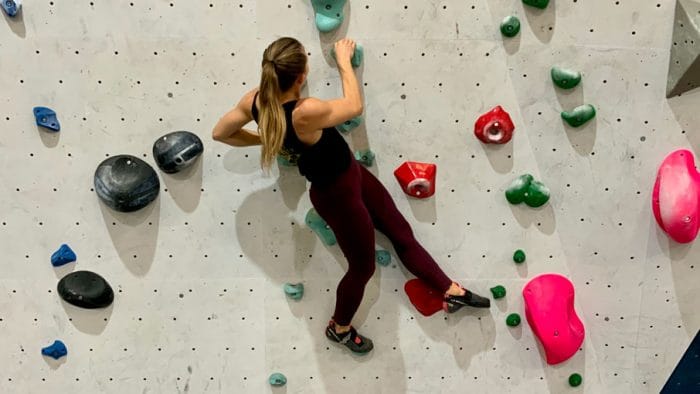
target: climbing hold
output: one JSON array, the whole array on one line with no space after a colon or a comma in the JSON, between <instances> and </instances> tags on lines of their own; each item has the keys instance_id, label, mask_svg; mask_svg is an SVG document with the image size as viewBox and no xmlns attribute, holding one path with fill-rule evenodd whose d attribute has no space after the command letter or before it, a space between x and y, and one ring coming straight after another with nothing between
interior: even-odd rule
<instances>
[{"instance_id":1,"label":"climbing hold","mask_svg":"<svg viewBox=\"0 0 700 394\"><path fill-rule=\"evenodd\" d=\"M520 23L519 19L515 16L506 16L502 21L500 26L500 30L503 35L510 38L515 36L519 33L520 29Z\"/></svg>"},{"instance_id":2,"label":"climbing hold","mask_svg":"<svg viewBox=\"0 0 700 394\"><path fill-rule=\"evenodd\" d=\"M58 293L62 299L71 304L79 307L91 309L108 307L113 301L114 297L113 290L103 277L93 272L87 271L76 271L67 275L60 280L57 286Z\"/></svg>"},{"instance_id":3,"label":"climbing hold","mask_svg":"<svg viewBox=\"0 0 700 394\"><path fill-rule=\"evenodd\" d=\"M522 0L523 4L537 8L541 9L545 9L547 6L549 2L549 0Z\"/></svg>"},{"instance_id":4,"label":"climbing hold","mask_svg":"<svg viewBox=\"0 0 700 394\"><path fill-rule=\"evenodd\" d=\"M298 300L302 298L304 293L304 288L303 283L292 284L290 283L285 283L284 288L284 292L291 298L295 300Z\"/></svg>"},{"instance_id":5,"label":"climbing hold","mask_svg":"<svg viewBox=\"0 0 700 394\"><path fill-rule=\"evenodd\" d=\"M505 297L506 293L506 289L502 286L500 284L490 289L494 299L499 299Z\"/></svg>"},{"instance_id":6,"label":"climbing hold","mask_svg":"<svg viewBox=\"0 0 700 394\"><path fill-rule=\"evenodd\" d=\"M343 9L346 2L346 0L311 0L315 15L315 23L319 31L326 33L335 30L342 24L344 17Z\"/></svg>"},{"instance_id":7,"label":"climbing hold","mask_svg":"<svg viewBox=\"0 0 700 394\"><path fill-rule=\"evenodd\" d=\"M543 274L532 279L523 289L525 311L527 320L535 335L543 346L548 364L555 364L565 361L577 352L585 336L584 327L574 309L574 287L568 279L558 274Z\"/></svg>"},{"instance_id":8,"label":"climbing hold","mask_svg":"<svg viewBox=\"0 0 700 394\"><path fill-rule=\"evenodd\" d=\"M353 129L359 126L362 122L362 116L357 116L340 124L336 126L336 129L344 133L348 132Z\"/></svg>"},{"instance_id":9,"label":"climbing hold","mask_svg":"<svg viewBox=\"0 0 700 394\"><path fill-rule=\"evenodd\" d=\"M507 316L506 320L506 324L511 327L515 327L521 324L521 319L520 315L516 313L512 313Z\"/></svg>"},{"instance_id":10,"label":"climbing hold","mask_svg":"<svg viewBox=\"0 0 700 394\"><path fill-rule=\"evenodd\" d=\"M700 386L700 329L689 345L660 392L662 394L678 394L697 393Z\"/></svg>"},{"instance_id":11,"label":"climbing hold","mask_svg":"<svg viewBox=\"0 0 700 394\"><path fill-rule=\"evenodd\" d=\"M675 8L675 15L673 21L673 29L672 40L668 41L670 45L670 56L666 95L667 99L694 89L700 86L700 44L700 11L697 0L677 0Z\"/></svg>"},{"instance_id":12,"label":"climbing hold","mask_svg":"<svg viewBox=\"0 0 700 394\"><path fill-rule=\"evenodd\" d=\"M318 213L313 207L307 213L305 219L307 226L313 230L322 241L325 245L330 246L335 245L337 241L335 236L333 232L322 217Z\"/></svg>"},{"instance_id":13,"label":"climbing hold","mask_svg":"<svg viewBox=\"0 0 700 394\"><path fill-rule=\"evenodd\" d=\"M375 253L375 259L377 263L378 264L382 266L388 266L391 262L391 255L388 251L382 250L377 250Z\"/></svg>"},{"instance_id":14,"label":"climbing hold","mask_svg":"<svg viewBox=\"0 0 700 394\"><path fill-rule=\"evenodd\" d=\"M416 278L407 281L404 286L404 289L410 301L419 312L425 316L430 316L444 308L446 304L443 293L435 289L424 282L420 279Z\"/></svg>"},{"instance_id":15,"label":"climbing hold","mask_svg":"<svg viewBox=\"0 0 700 394\"><path fill-rule=\"evenodd\" d=\"M414 162L406 161L394 171L394 175L406 194L418 198L427 198L435 194L436 164Z\"/></svg>"},{"instance_id":16,"label":"climbing hold","mask_svg":"<svg viewBox=\"0 0 700 394\"><path fill-rule=\"evenodd\" d=\"M289 152L286 148L282 147L279 154L278 153L277 159L278 165L284 166L288 167L297 166L298 160L301 154Z\"/></svg>"},{"instance_id":17,"label":"climbing hold","mask_svg":"<svg viewBox=\"0 0 700 394\"><path fill-rule=\"evenodd\" d=\"M278 155L277 158L277 162L279 166L288 167L292 167L297 165L292 163L287 159L287 158L281 155Z\"/></svg>"},{"instance_id":18,"label":"climbing hold","mask_svg":"<svg viewBox=\"0 0 700 394\"><path fill-rule=\"evenodd\" d=\"M357 68L361 65L364 55L364 51L362 45L356 43L352 58L351 59L351 64L353 68ZM331 50L331 55L335 60L336 58L336 54L334 46Z\"/></svg>"},{"instance_id":19,"label":"climbing hold","mask_svg":"<svg viewBox=\"0 0 700 394\"><path fill-rule=\"evenodd\" d=\"M186 131L176 131L165 135L156 140L153 146L153 156L160 169L166 173L177 173L190 166L203 153L203 144L200 138L196 134Z\"/></svg>"},{"instance_id":20,"label":"climbing hold","mask_svg":"<svg viewBox=\"0 0 700 394\"><path fill-rule=\"evenodd\" d=\"M363 165L368 167L372 166L373 163L375 158L375 155L371 150L367 149L365 150L359 150L355 152L355 159Z\"/></svg>"},{"instance_id":21,"label":"climbing hold","mask_svg":"<svg viewBox=\"0 0 700 394\"><path fill-rule=\"evenodd\" d=\"M523 202L530 207L536 208L546 204L550 197L550 191L543 183L534 180L533 176L529 174L524 174L513 181L505 192L506 198L511 204L519 204Z\"/></svg>"},{"instance_id":22,"label":"climbing hold","mask_svg":"<svg viewBox=\"0 0 700 394\"><path fill-rule=\"evenodd\" d=\"M517 250L516 250L513 256L513 258L514 262L518 263L522 263L526 260L526 256L525 252L519 249Z\"/></svg>"},{"instance_id":23,"label":"climbing hold","mask_svg":"<svg viewBox=\"0 0 700 394\"><path fill-rule=\"evenodd\" d=\"M555 85L563 89L569 89L573 88L579 84L581 80L581 75L579 72L561 68L554 66L551 70L551 77Z\"/></svg>"},{"instance_id":24,"label":"climbing hold","mask_svg":"<svg viewBox=\"0 0 700 394\"><path fill-rule=\"evenodd\" d=\"M20 11L21 7L21 0L1 0L2 2L2 6L4 10L8 16L13 17Z\"/></svg>"},{"instance_id":25,"label":"climbing hold","mask_svg":"<svg viewBox=\"0 0 700 394\"><path fill-rule=\"evenodd\" d=\"M582 377L581 375L577 373L572 373L574 374L571 374L568 380L570 386L574 387L578 387L582 382Z\"/></svg>"},{"instance_id":26,"label":"climbing hold","mask_svg":"<svg viewBox=\"0 0 700 394\"><path fill-rule=\"evenodd\" d=\"M595 117L596 112L595 107L589 104L585 104L574 108L571 112L563 111L561 112L561 116L570 126L575 127L579 127Z\"/></svg>"},{"instance_id":27,"label":"climbing hold","mask_svg":"<svg viewBox=\"0 0 700 394\"><path fill-rule=\"evenodd\" d=\"M60 124L57 118L56 112L46 107L34 107L33 111L35 119L37 125L54 131L60 131ZM7 1L5 0L0 0L1 1Z\"/></svg>"},{"instance_id":28,"label":"climbing hold","mask_svg":"<svg viewBox=\"0 0 700 394\"><path fill-rule=\"evenodd\" d=\"M151 166L139 158L129 155L118 155L104 160L97 168L94 177L94 184L96 193L104 203L116 211L125 212L130 212L138 210L146 206L158 196L160 184L157 174Z\"/></svg>"},{"instance_id":29,"label":"climbing hold","mask_svg":"<svg viewBox=\"0 0 700 394\"><path fill-rule=\"evenodd\" d=\"M655 218L659 226L675 241L681 243L689 243L695 239L700 229L700 175L696 169L693 153L689 150L681 149L673 152L666 157L658 169L657 176L652 195L652 207Z\"/></svg>"},{"instance_id":30,"label":"climbing hold","mask_svg":"<svg viewBox=\"0 0 700 394\"><path fill-rule=\"evenodd\" d=\"M61 266L71 262L76 261L77 257L71 248L66 244L62 244L58 250L52 254L51 259L51 264L56 267L57 266Z\"/></svg>"},{"instance_id":31,"label":"climbing hold","mask_svg":"<svg viewBox=\"0 0 700 394\"><path fill-rule=\"evenodd\" d=\"M62 357L67 355L67 349L64 343L59 340L55 340L53 344L49 346L42 348L41 351L42 355L51 357L55 359L58 359Z\"/></svg>"},{"instance_id":32,"label":"climbing hold","mask_svg":"<svg viewBox=\"0 0 700 394\"><path fill-rule=\"evenodd\" d=\"M514 129L513 123L508 113L500 106L496 106L488 112L480 116L475 123L474 129L474 133L477 138L484 143L500 144L504 144L510 141L512 137Z\"/></svg>"},{"instance_id":33,"label":"climbing hold","mask_svg":"<svg viewBox=\"0 0 700 394\"><path fill-rule=\"evenodd\" d=\"M270 375L269 380L270 385L275 386L283 386L287 383L287 379L286 378L283 374L279 373L274 373Z\"/></svg>"}]
</instances>

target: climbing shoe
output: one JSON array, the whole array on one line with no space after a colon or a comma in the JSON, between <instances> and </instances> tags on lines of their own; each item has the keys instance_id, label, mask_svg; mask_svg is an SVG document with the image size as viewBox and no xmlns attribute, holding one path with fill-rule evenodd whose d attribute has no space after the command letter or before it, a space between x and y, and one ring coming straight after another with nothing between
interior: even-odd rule
<instances>
[{"instance_id":1,"label":"climbing shoe","mask_svg":"<svg viewBox=\"0 0 700 394\"><path fill-rule=\"evenodd\" d=\"M443 304L443 309L448 313L453 313L460 309L464 306L469 306L477 308L490 308L490 301L488 298L482 297L469 291L470 290L465 290L465 294L461 296L457 296L449 295L445 296Z\"/></svg>"},{"instance_id":2,"label":"climbing shoe","mask_svg":"<svg viewBox=\"0 0 700 394\"><path fill-rule=\"evenodd\" d=\"M335 321L330 321L328 326L326 329L326 335L328 339L337 343L344 345L354 353L363 354L367 353L373 349L373 342L369 339L357 333L354 327L351 326L350 331L340 334L336 333L335 328Z\"/></svg>"}]
</instances>

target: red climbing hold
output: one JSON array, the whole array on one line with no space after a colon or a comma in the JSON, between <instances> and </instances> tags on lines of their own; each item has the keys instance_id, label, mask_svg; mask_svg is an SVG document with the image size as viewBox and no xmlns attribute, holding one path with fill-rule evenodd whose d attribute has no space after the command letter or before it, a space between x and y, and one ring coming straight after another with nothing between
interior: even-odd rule
<instances>
[{"instance_id":1,"label":"red climbing hold","mask_svg":"<svg viewBox=\"0 0 700 394\"><path fill-rule=\"evenodd\" d=\"M674 240L679 243L689 243L695 239L700 229L700 175L696 169L693 153L688 150L682 149L673 152L666 157L659 168L652 196L652 206L654 215L659 226Z\"/></svg>"},{"instance_id":2,"label":"red climbing hold","mask_svg":"<svg viewBox=\"0 0 700 394\"><path fill-rule=\"evenodd\" d=\"M491 144L504 144L510 141L512 137L514 129L514 125L508 113L501 107L501 106L497 106L479 117L475 123L474 132L477 138L484 143Z\"/></svg>"},{"instance_id":3,"label":"red climbing hold","mask_svg":"<svg viewBox=\"0 0 700 394\"><path fill-rule=\"evenodd\" d=\"M425 316L430 316L443 309L444 295L432 288L420 279L411 279L405 283L404 289L410 301L416 308L419 312Z\"/></svg>"},{"instance_id":4,"label":"red climbing hold","mask_svg":"<svg viewBox=\"0 0 700 394\"><path fill-rule=\"evenodd\" d=\"M433 195L435 190L436 164L414 162L406 161L393 172L395 176L405 193L416 198L427 198Z\"/></svg>"}]
</instances>

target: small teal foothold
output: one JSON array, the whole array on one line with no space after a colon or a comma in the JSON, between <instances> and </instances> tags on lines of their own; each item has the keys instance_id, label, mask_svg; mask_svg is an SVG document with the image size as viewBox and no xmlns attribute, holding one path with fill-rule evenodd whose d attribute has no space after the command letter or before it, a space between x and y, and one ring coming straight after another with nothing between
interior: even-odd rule
<instances>
[{"instance_id":1,"label":"small teal foothold","mask_svg":"<svg viewBox=\"0 0 700 394\"><path fill-rule=\"evenodd\" d=\"M359 150L354 153L355 157L355 159L363 165L368 167L372 166L373 163L375 158L375 155L371 150L368 149L364 150Z\"/></svg>"},{"instance_id":2,"label":"small teal foothold","mask_svg":"<svg viewBox=\"0 0 700 394\"><path fill-rule=\"evenodd\" d=\"M1 1L2 1L2 6L4 10L8 16L13 17L17 15L21 8L21 3L19 0L0 0Z\"/></svg>"},{"instance_id":3,"label":"small teal foothold","mask_svg":"<svg viewBox=\"0 0 700 394\"><path fill-rule=\"evenodd\" d=\"M67 355L67 349L64 343L60 340L56 340L53 344L47 347L42 348L41 351L42 355L48 356L53 358L58 359L66 355Z\"/></svg>"},{"instance_id":4,"label":"small teal foothold","mask_svg":"<svg viewBox=\"0 0 700 394\"><path fill-rule=\"evenodd\" d=\"M356 44L355 49L353 55L351 59L351 64L353 68L357 68L361 65L364 55L363 47L359 44ZM335 60L336 58L336 54L334 46L331 50L331 55Z\"/></svg>"},{"instance_id":5,"label":"small teal foothold","mask_svg":"<svg viewBox=\"0 0 700 394\"><path fill-rule=\"evenodd\" d=\"M269 380L270 385L275 386L283 386L286 384L287 380L285 376L283 374L279 373L274 373L270 375Z\"/></svg>"},{"instance_id":6,"label":"small teal foothold","mask_svg":"<svg viewBox=\"0 0 700 394\"><path fill-rule=\"evenodd\" d=\"M385 267L389 265L391 262L391 255L388 251L382 250L377 250L375 253L375 257L377 264L378 264Z\"/></svg>"},{"instance_id":7,"label":"small teal foothold","mask_svg":"<svg viewBox=\"0 0 700 394\"><path fill-rule=\"evenodd\" d=\"M298 300L302 298L304 293L304 287L302 283L293 284L289 283L285 283L284 288L285 293L291 298L295 300Z\"/></svg>"},{"instance_id":8,"label":"small teal foothold","mask_svg":"<svg viewBox=\"0 0 700 394\"><path fill-rule=\"evenodd\" d=\"M336 130L337 129L341 132L346 133L359 126L362 122L362 116L358 116L349 120L348 120L341 124L336 126Z\"/></svg>"},{"instance_id":9,"label":"small teal foothold","mask_svg":"<svg viewBox=\"0 0 700 394\"><path fill-rule=\"evenodd\" d=\"M333 232L322 217L318 214L316 210L312 208L308 212L305 218L305 222L317 235L322 241L325 245L330 246L335 245L337 242L336 238Z\"/></svg>"},{"instance_id":10,"label":"small teal foothold","mask_svg":"<svg viewBox=\"0 0 700 394\"><path fill-rule=\"evenodd\" d=\"M315 23L319 31L326 33L335 30L342 24L344 17L344 13L343 9L347 0L312 0L312 6L316 14L315 17Z\"/></svg>"},{"instance_id":11,"label":"small teal foothold","mask_svg":"<svg viewBox=\"0 0 700 394\"><path fill-rule=\"evenodd\" d=\"M34 107L33 112L35 116L35 120L37 125L56 131L60 131L60 125L56 113L52 110L48 108L44 107Z\"/></svg>"},{"instance_id":12,"label":"small teal foothold","mask_svg":"<svg viewBox=\"0 0 700 394\"><path fill-rule=\"evenodd\" d=\"M297 165L291 162L285 157L281 155L278 155L277 158L277 162L279 166L288 167L292 167Z\"/></svg>"},{"instance_id":13,"label":"small teal foothold","mask_svg":"<svg viewBox=\"0 0 700 394\"><path fill-rule=\"evenodd\" d=\"M52 254L51 259L51 264L55 267L64 265L71 262L76 261L77 257L71 248L66 244L62 244L58 250Z\"/></svg>"}]
</instances>

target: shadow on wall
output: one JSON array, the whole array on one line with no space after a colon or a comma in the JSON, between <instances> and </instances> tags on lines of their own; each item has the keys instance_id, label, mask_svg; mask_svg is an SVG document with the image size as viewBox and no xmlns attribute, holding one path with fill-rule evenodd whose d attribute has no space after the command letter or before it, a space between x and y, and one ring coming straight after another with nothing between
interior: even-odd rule
<instances>
[{"instance_id":1,"label":"shadow on wall","mask_svg":"<svg viewBox=\"0 0 700 394\"><path fill-rule=\"evenodd\" d=\"M112 304L106 308L94 309L86 309L74 306L62 300L61 299L61 304L74 327L85 334L94 335L98 335L102 333L106 327L113 311L113 304Z\"/></svg>"},{"instance_id":2,"label":"shadow on wall","mask_svg":"<svg viewBox=\"0 0 700 394\"><path fill-rule=\"evenodd\" d=\"M522 228L527 228L535 224L540 232L548 235L552 235L556 229L556 221L551 198L550 201L543 206L538 208L532 208L522 203L517 205L509 204L509 207L513 215Z\"/></svg>"},{"instance_id":3,"label":"shadow on wall","mask_svg":"<svg viewBox=\"0 0 700 394\"><path fill-rule=\"evenodd\" d=\"M531 30L540 42L545 43L549 43L553 36L556 25L556 1L550 1L546 9L540 9L522 4L523 6L528 24Z\"/></svg>"},{"instance_id":4,"label":"shadow on wall","mask_svg":"<svg viewBox=\"0 0 700 394\"><path fill-rule=\"evenodd\" d=\"M493 169L497 172L502 174L506 174L512 172L514 159L513 158L513 140L504 145L486 144L480 143L481 146Z\"/></svg>"},{"instance_id":5,"label":"shadow on wall","mask_svg":"<svg viewBox=\"0 0 700 394\"><path fill-rule=\"evenodd\" d=\"M60 140L60 132L50 132L43 128L37 125L36 128L40 138L45 147L49 148L53 148L57 146Z\"/></svg>"},{"instance_id":6,"label":"shadow on wall","mask_svg":"<svg viewBox=\"0 0 700 394\"><path fill-rule=\"evenodd\" d=\"M26 27L23 18L23 14L24 12L22 8L19 12L15 17L9 17L5 12L1 12L6 22L10 27L10 28L18 37L22 38L26 38Z\"/></svg>"},{"instance_id":7,"label":"shadow on wall","mask_svg":"<svg viewBox=\"0 0 700 394\"><path fill-rule=\"evenodd\" d=\"M570 126L559 117L559 121L563 124L568 139L571 145L580 156L586 156L590 155L594 148L597 134L597 123L598 115L590 121L580 127L576 128ZM573 89L561 89L552 84L562 111L570 111L581 105L586 104L585 100L584 87L582 84Z\"/></svg>"},{"instance_id":8,"label":"shadow on wall","mask_svg":"<svg viewBox=\"0 0 700 394\"><path fill-rule=\"evenodd\" d=\"M170 174L160 171L159 173L160 177L166 185L168 193L179 207L185 212L191 213L195 211L199 204L202 195L201 191L202 183L203 161L201 157L192 165L177 173Z\"/></svg>"},{"instance_id":9,"label":"shadow on wall","mask_svg":"<svg viewBox=\"0 0 700 394\"><path fill-rule=\"evenodd\" d=\"M700 89L696 89L680 96L671 98L667 100L668 104L672 111L681 129L685 131L685 135L697 156L697 152L700 152L700 135L697 128L700 123L700 111L697 110L697 104L700 100Z\"/></svg>"}]
</instances>

